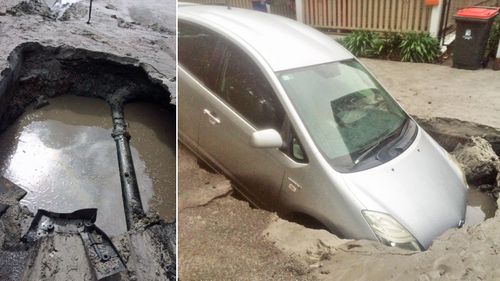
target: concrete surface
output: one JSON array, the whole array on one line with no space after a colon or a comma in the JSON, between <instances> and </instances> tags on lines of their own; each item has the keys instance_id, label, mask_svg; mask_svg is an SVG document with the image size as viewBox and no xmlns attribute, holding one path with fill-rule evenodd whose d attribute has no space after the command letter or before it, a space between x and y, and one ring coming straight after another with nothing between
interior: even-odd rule
<instances>
[{"instance_id":1,"label":"concrete surface","mask_svg":"<svg viewBox=\"0 0 500 281\"><path fill-rule=\"evenodd\" d=\"M420 64L369 59L360 59L368 67L388 90L392 94L406 111L413 115L417 115L421 117L448 117L487 125L500 128L500 73L491 69L471 70L457 69L442 65L432 64Z\"/></svg>"}]
</instances>

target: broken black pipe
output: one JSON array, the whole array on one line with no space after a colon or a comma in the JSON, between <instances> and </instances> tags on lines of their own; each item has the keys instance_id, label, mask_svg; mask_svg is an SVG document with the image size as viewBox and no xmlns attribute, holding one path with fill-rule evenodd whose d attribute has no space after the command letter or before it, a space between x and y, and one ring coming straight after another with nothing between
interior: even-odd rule
<instances>
[{"instance_id":1,"label":"broken black pipe","mask_svg":"<svg viewBox=\"0 0 500 281\"><path fill-rule=\"evenodd\" d=\"M129 142L130 140L130 135L127 130L127 124L124 117L123 108L123 102L120 98L122 90L119 90L115 96L109 102L111 106L113 125L113 130L112 135L115 141L116 145L122 191L123 200L125 212L125 217L128 230L132 229L137 220L145 216L141 201L140 194L137 181Z\"/></svg>"}]
</instances>

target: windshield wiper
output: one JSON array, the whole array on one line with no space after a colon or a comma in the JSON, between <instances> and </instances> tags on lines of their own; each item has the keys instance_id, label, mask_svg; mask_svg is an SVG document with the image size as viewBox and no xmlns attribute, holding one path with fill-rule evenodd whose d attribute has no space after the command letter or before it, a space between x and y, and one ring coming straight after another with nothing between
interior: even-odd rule
<instances>
[{"instance_id":1,"label":"windshield wiper","mask_svg":"<svg viewBox=\"0 0 500 281\"><path fill-rule=\"evenodd\" d=\"M364 152L355 159L354 164L355 165L357 165L361 160L365 159L365 157L377 147L381 144L382 140L379 140L372 145L367 148Z\"/></svg>"},{"instance_id":2,"label":"windshield wiper","mask_svg":"<svg viewBox=\"0 0 500 281\"><path fill-rule=\"evenodd\" d=\"M408 126L410 118L407 118L399 128L388 134L387 135L368 147L365 151L354 160L354 166L356 166L360 161L365 159L367 155L369 155L373 150L381 145L381 144L386 143L387 143L390 139L391 141L398 131L399 132L399 136L403 134L404 131L405 133Z\"/></svg>"}]
</instances>

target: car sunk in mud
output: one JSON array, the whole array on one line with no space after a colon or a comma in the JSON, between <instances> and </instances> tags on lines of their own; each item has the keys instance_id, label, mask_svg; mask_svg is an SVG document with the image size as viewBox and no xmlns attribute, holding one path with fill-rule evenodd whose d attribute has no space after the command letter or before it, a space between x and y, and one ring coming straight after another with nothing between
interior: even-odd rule
<instances>
[{"instance_id":1,"label":"car sunk in mud","mask_svg":"<svg viewBox=\"0 0 500 281\"><path fill-rule=\"evenodd\" d=\"M380 240L383 244L414 250L426 250L435 238L449 228L462 226L465 218L467 185L460 169L449 156L397 103L355 57L332 39L313 29L290 19L253 11L219 6L179 5L179 134L181 141L211 166L226 174L245 197L255 205L284 213L305 215L320 222L331 231L345 238Z\"/></svg>"}]
</instances>

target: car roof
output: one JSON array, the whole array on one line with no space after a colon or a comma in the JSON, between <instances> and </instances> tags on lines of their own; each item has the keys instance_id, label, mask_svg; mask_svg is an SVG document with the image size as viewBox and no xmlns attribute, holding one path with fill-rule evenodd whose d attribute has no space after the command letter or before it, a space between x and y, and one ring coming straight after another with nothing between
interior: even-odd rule
<instances>
[{"instance_id":1,"label":"car roof","mask_svg":"<svg viewBox=\"0 0 500 281\"><path fill-rule=\"evenodd\" d=\"M353 58L353 55L334 40L320 32L310 27L293 20L280 16L239 8L228 8L224 6L200 5L180 5L178 11L179 18L205 26L231 37L233 40L245 42L259 53L274 71L279 71L338 61Z\"/></svg>"}]
</instances>

